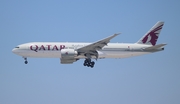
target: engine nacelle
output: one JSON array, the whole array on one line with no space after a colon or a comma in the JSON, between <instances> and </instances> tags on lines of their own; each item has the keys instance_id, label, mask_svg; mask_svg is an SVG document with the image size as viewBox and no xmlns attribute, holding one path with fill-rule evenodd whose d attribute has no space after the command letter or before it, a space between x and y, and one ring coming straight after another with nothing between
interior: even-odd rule
<instances>
[{"instance_id":1,"label":"engine nacelle","mask_svg":"<svg viewBox=\"0 0 180 104\"><path fill-rule=\"evenodd\" d=\"M73 58L77 56L77 51L76 51L73 49L62 49L61 52L61 58L64 59L75 59Z\"/></svg>"}]
</instances>

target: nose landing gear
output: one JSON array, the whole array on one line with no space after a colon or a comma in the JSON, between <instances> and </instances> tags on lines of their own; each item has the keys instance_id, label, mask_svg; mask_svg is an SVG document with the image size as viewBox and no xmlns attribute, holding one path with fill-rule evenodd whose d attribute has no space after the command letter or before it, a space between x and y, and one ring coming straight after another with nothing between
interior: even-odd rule
<instances>
[{"instance_id":1,"label":"nose landing gear","mask_svg":"<svg viewBox=\"0 0 180 104\"><path fill-rule=\"evenodd\" d=\"M25 62L23 63L28 64L27 58L24 58Z\"/></svg>"}]
</instances>

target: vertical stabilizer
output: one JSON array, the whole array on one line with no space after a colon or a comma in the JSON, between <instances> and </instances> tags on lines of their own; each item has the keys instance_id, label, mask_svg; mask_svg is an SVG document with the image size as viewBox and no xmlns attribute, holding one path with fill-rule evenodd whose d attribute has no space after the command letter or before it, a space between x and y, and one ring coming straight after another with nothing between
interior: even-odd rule
<instances>
[{"instance_id":1,"label":"vertical stabilizer","mask_svg":"<svg viewBox=\"0 0 180 104\"><path fill-rule=\"evenodd\" d=\"M143 44L150 45L154 45L152 46L156 45L156 43L160 34L162 28L164 24L165 23L160 21L158 22L144 35L137 43L138 44Z\"/></svg>"}]
</instances>

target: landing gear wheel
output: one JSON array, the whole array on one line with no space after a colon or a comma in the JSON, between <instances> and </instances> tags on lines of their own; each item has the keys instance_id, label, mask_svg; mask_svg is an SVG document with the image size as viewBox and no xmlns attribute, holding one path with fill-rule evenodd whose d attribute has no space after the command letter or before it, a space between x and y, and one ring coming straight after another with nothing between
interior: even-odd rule
<instances>
[{"instance_id":1,"label":"landing gear wheel","mask_svg":"<svg viewBox=\"0 0 180 104\"><path fill-rule=\"evenodd\" d=\"M91 69L92 68L95 66L91 65Z\"/></svg>"},{"instance_id":2,"label":"landing gear wheel","mask_svg":"<svg viewBox=\"0 0 180 104\"><path fill-rule=\"evenodd\" d=\"M28 64L27 58L25 57L23 57L25 61L25 62L23 63Z\"/></svg>"},{"instance_id":3,"label":"landing gear wheel","mask_svg":"<svg viewBox=\"0 0 180 104\"><path fill-rule=\"evenodd\" d=\"M91 68L93 68L95 63L93 60L91 63Z\"/></svg>"},{"instance_id":4,"label":"landing gear wheel","mask_svg":"<svg viewBox=\"0 0 180 104\"><path fill-rule=\"evenodd\" d=\"M86 63L82 64L85 66L86 66Z\"/></svg>"},{"instance_id":5,"label":"landing gear wheel","mask_svg":"<svg viewBox=\"0 0 180 104\"><path fill-rule=\"evenodd\" d=\"M91 63L94 67L95 62L93 61Z\"/></svg>"},{"instance_id":6,"label":"landing gear wheel","mask_svg":"<svg viewBox=\"0 0 180 104\"><path fill-rule=\"evenodd\" d=\"M84 64L82 65L93 68L95 63L94 61L91 61L91 59L85 59Z\"/></svg>"},{"instance_id":7,"label":"landing gear wheel","mask_svg":"<svg viewBox=\"0 0 180 104\"><path fill-rule=\"evenodd\" d=\"M26 59L25 64L28 64L28 61Z\"/></svg>"}]
</instances>

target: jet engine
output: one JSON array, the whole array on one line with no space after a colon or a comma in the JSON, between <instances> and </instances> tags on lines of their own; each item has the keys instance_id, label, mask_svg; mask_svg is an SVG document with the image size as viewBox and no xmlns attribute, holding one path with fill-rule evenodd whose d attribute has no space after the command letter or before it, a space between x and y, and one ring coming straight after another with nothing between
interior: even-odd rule
<instances>
[{"instance_id":1,"label":"jet engine","mask_svg":"<svg viewBox=\"0 0 180 104\"><path fill-rule=\"evenodd\" d=\"M76 51L73 49L62 49L61 52L61 64L70 64L76 61L78 60L75 58L77 55L77 51Z\"/></svg>"}]
</instances>

